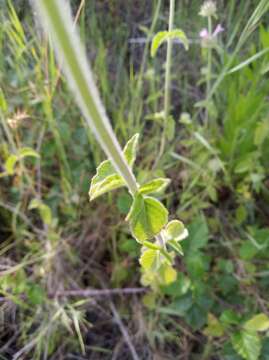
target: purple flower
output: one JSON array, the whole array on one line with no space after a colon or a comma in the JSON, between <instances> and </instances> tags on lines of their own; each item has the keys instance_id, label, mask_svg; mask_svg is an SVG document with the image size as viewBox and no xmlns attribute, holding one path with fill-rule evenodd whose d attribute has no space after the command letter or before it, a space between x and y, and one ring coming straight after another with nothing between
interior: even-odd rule
<instances>
[{"instance_id":1,"label":"purple flower","mask_svg":"<svg viewBox=\"0 0 269 360\"><path fill-rule=\"evenodd\" d=\"M204 29L201 30L199 34L202 39L205 39L209 37L209 35L208 30L204 28Z\"/></svg>"},{"instance_id":2,"label":"purple flower","mask_svg":"<svg viewBox=\"0 0 269 360\"><path fill-rule=\"evenodd\" d=\"M211 37L213 38L216 38L218 34L224 31L224 28L220 25L222 24L218 24L213 33L212 36L209 35L209 33L207 29L205 28L201 30L199 34L201 38L202 39L206 40L210 40Z\"/></svg>"},{"instance_id":3,"label":"purple flower","mask_svg":"<svg viewBox=\"0 0 269 360\"><path fill-rule=\"evenodd\" d=\"M213 37L215 37L220 33L224 31L224 29L221 24L218 24L213 33Z\"/></svg>"}]
</instances>

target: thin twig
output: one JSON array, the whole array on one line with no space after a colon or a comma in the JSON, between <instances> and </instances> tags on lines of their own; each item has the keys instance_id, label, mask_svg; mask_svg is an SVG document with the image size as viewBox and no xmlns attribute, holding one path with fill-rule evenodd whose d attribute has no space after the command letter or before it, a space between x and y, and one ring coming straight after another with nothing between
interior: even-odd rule
<instances>
[{"instance_id":1,"label":"thin twig","mask_svg":"<svg viewBox=\"0 0 269 360\"><path fill-rule=\"evenodd\" d=\"M154 170L158 164L164 153L166 141L168 123L170 112L171 92L170 94L171 80L171 72L172 56L173 42L171 38L168 38L167 43L167 49L165 69L165 73L164 96L164 117L163 128L162 132L159 152L154 163L153 168ZM170 0L169 21L168 30L169 34L173 29L174 18L175 12L175 0Z\"/></svg>"},{"instance_id":2,"label":"thin twig","mask_svg":"<svg viewBox=\"0 0 269 360\"><path fill-rule=\"evenodd\" d=\"M114 319L118 326L121 332L126 343L130 350L133 360L139 360L138 354L137 353L132 343L129 335L127 330L124 325L120 317L118 312L115 307L112 301L110 303L110 307L114 317Z\"/></svg>"},{"instance_id":3,"label":"thin twig","mask_svg":"<svg viewBox=\"0 0 269 360\"><path fill-rule=\"evenodd\" d=\"M127 288L119 289L121 288L116 288L114 289L90 289L72 290L60 291L55 294L55 296L73 296L86 297L91 296L96 297L103 296L105 297L113 295L127 295L143 293L147 291L147 289L145 288ZM53 296L51 295L51 297L55 297Z\"/></svg>"}]
</instances>

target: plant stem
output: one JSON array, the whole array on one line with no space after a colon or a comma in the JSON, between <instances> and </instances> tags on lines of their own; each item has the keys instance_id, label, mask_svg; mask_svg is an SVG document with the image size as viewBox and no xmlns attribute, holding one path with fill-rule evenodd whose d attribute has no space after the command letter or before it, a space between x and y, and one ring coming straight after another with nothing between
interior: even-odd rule
<instances>
[{"instance_id":1,"label":"plant stem","mask_svg":"<svg viewBox=\"0 0 269 360\"><path fill-rule=\"evenodd\" d=\"M163 237L161 233L157 234L159 235L155 235L157 236L155 237L161 247L165 250L166 250L166 245Z\"/></svg>"},{"instance_id":2,"label":"plant stem","mask_svg":"<svg viewBox=\"0 0 269 360\"><path fill-rule=\"evenodd\" d=\"M112 129L94 82L94 78L92 72L88 63L85 51L80 43L80 39L74 29L70 9L63 0L35 0L34 3L40 14L40 19L48 29L56 45L56 49L60 58L64 61L64 69L87 123L94 133L99 143L108 157L111 161L115 169L124 179L131 193L134 194L137 190L137 184L135 178L124 157L120 146Z\"/></svg>"},{"instance_id":3,"label":"plant stem","mask_svg":"<svg viewBox=\"0 0 269 360\"><path fill-rule=\"evenodd\" d=\"M152 38L159 16L161 5L161 0L158 0L156 8L153 15L153 19L148 33L147 35L146 42L144 50L141 64L138 76L137 83L133 98L133 102L132 111L134 114L135 119L134 122L135 127L139 126L139 121L141 117L141 110L143 106L143 102L139 101L139 99L143 98L143 94L142 90L143 80L144 72L145 74L146 63L148 56L151 38ZM139 111L136 110L139 109Z\"/></svg>"},{"instance_id":4,"label":"plant stem","mask_svg":"<svg viewBox=\"0 0 269 360\"><path fill-rule=\"evenodd\" d=\"M206 89L206 99L208 99L211 87L211 82L212 64L212 50L210 46L207 50L207 70ZM208 35L210 39L212 35L212 20L211 16L208 16ZM208 102L205 114L205 123L206 129L208 126L209 118L208 107Z\"/></svg>"},{"instance_id":5,"label":"plant stem","mask_svg":"<svg viewBox=\"0 0 269 360\"><path fill-rule=\"evenodd\" d=\"M35 4L40 13L40 18L48 28L56 45L59 57L63 60L63 68L71 84L78 103L90 128L91 128L100 145L112 163L116 171L123 177L130 192L133 196L138 190L138 186L134 175L127 163L125 159L121 148L111 126L94 82L93 75L87 60L85 52L82 48L78 36L74 30L70 10L63 0L35 0ZM161 234L155 238L165 247ZM171 0L172 5L171 8L174 9L174 0ZM172 26L172 19L169 26ZM169 99L167 103L169 106Z\"/></svg>"},{"instance_id":6,"label":"plant stem","mask_svg":"<svg viewBox=\"0 0 269 360\"><path fill-rule=\"evenodd\" d=\"M171 93L170 95L171 79L171 70L172 54L172 50L173 40L168 37L167 44L166 64L165 67L165 77L164 100L164 119L162 135L161 140L159 153L154 165L155 168L158 162L162 156L164 152L165 147L166 139L167 126L170 112L170 101ZM170 0L169 21L168 31L171 32L173 29L174 18L175 12L175 0Z\"/></svg>"}]
</instances>

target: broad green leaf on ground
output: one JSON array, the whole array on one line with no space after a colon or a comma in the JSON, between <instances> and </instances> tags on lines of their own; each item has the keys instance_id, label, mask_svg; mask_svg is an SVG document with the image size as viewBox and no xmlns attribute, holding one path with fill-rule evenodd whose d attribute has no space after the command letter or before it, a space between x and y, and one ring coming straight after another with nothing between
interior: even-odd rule
<instances>
[{"instance_id":1,"label":"broad green leaf on ground","mask_svg":"<svg viewBox=\"0 0 269 360\"><path fill-rule=\"evenodd\" d=\"M123 152L129 166L132 168L136 159L137 147L139 138L139 134L135 134L126 144L123 150Z\"/></svg>"},{"instance_id":2,"label":"broad green leaf on ground","mask_svg":"<svg viewBox=\"0 0 269 360\"><path fill-rule=\"evenodd\" d=\"M185 33L180 29L175 29L171 31L161 31L157 33L154 37L152 41L151 50L151 56L153 57L155 56L158 49L163 43L169 39L173 39L172 40L176 39L180 40L183 44L187 51L189 47L189 43Z\"/></svg>"},{"instance_id":3,"label":"broad green leaf on ground","mask_svg":"<svg viewBox=\"0 0 269 360\"><path fill-rule=\"evenodd\" d=\"M170 179L166 178L159 178L148 182L143 185L140 186L139 191L140 193L145 195L146 194L159 193L163 191L169 184L170 183Z\"/></svg>"},{"instance_id":4,"label":"broad green leaf on ground","mask_svg":"<svg viewBox=\"0 0 269 360\"><path fill-rule=\"evenodd\" d=\"M246 360L258 360L261 350L261 341L256 331L246 331L246 330L241 332L235 333L232 337L232 344L237 353L241 356Z\"/></svg>"},{"instance_id":5,"label":"broad green leaf on ground","mask_svg":"<svg viewBox=\"0 0 269 360\"><path fill-rule=\"evenodd\" d=\"M267 331L269 328L269 317L265 314L261 313L261 314L256 315L249 320L244 324L244 328L247 330L254 331Z\"/></svg>"},{"instance_id":6,"label":"broad green leaf on ground","mask_svg":"<svg viewBox=\"0 0 269 360\"><path fill-rule=\"evenodd\" d=\"M240 321L240 315L238 315L238 313L230 309L227 309L223 311L220 317L220 321L225 325L223 326L230 325L237 325Z\"/></svg>"},{"instance_id":7,"label":"broad green leaf on ground","mask_svg":"<svg viewBox=\"0 0 269 360\"><path fill-rule=\"evenodd\" d=\"M201 252L200 251L197 251L193 252L189 252L186 256L184 260L186 264L187 269L189 277L197 282L198 279L202 279L209 268L209 261L207 257Z\"/></svg>"},{"instance_id":8,"label":"broad green leaf on ground","mask_svg":"<svg viewBox=\"0 0 269 360\"><path fill-rule=\"evenodd\" d=\"M134 197L133 203L129 213L127 216L126 220L130 222L131 231L134 237L140 242L147 240L152 238L159 233L166 224L168 220L168 212L164 205L156 199L147 196L143 196L138 192Z\"/></svg>"},{"instance_id":9,"label":"broad green leaf on ground","mask_svg":"<svg viewBox=\"0 0 269 360\"><path fill-rule=\"evenodd\" d=\"M200 216L193 220L193 222L189 225L188 226L189 235L188 237L188 241L184 242L183 245L183 249L185 253L190 252L192 253L200 249L204 248L207 244L209 239L209 235L208 228L206 220L204 216Z\"/></svg>"},{"instance_id":10,"label":"broad green leaf on ground","mask_svg":"<svg viewBox=\"0 0 269 360\"><path fill-rule=\"evenodd\" d=\"M208 315L208 324L206 328L205 328L203 332L206 336L219 337L223 336L224 332L224 328L220 321L212 314L210 312Z\"/></svg>"}]
</instances>

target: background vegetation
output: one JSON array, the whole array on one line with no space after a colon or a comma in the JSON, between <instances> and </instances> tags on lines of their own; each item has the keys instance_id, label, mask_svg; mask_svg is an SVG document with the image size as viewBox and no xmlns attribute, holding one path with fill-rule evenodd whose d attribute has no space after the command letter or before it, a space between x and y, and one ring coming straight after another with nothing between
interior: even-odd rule
<instances>
[{"instance_id":1,"label":"background vegetation","mask_svg":"<svg viewBox=\"0 0 269 360\"><path fill-rule=\"evenodd\" d=\"M183 220L189 231L189 236L182 244L185 256L176 261L177 277L175 282L154 290L142 287L138 262L139 246L132 237L124 220L130 206L130 197L124 192L111 193L89 204L88 195L90 180L104 155L87 127L61 74L61 64L57 64L51 47L28 3L22 0L0 0L0 121L0 327L0 359L127 359L156 359L269 360L268 318L269 232L269 84L268 80L269 60L268 1L242 0L217 1L218 22L225 28L212 52L210 88L207 88L208 72L207 54L198 33L208 24L199 14L202 1L176 1L175 26L184 29L191 43L187 53L179 42L174 43L172 60L171 109L165 153L155 167L162 130L160 115L163 108L165 45L160 48L156 57L151 58L148 41L156 32L167 28L169 1L72 1L75 18L96 76L96 81L116 133L122 145L136 132L141 133L138 158L136 163L138 180L142 182L157 176L168 176L172 180L167 193L162 198L174 217ZM133 288L134 294L108 292L98 296L88 289L122 289Z\"/></svg>"}]
</instances>

